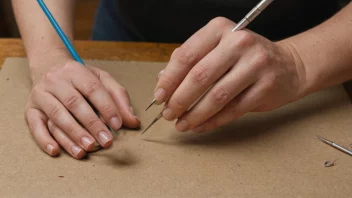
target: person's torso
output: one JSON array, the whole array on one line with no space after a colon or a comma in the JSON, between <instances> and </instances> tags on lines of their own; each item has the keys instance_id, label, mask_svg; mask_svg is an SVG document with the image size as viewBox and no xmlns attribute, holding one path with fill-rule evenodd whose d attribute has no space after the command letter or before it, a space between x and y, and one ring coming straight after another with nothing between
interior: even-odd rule
<instances>
[{"instance_id":1,"label":"person's torso","mask_svg":"<svg viewBox=\"0 0 352 198\"><path fill-rule=\"evenodd\" d=\"M223 16L237 22L241 20L260 0L177 0L173 1L161 0L115 0L120 17L123 23L135 34L142 40L158 42L183 42L199 29L205 25L212 19L218 16ZM272 40L277 40L299 33L320 23L334 14L338 10L338 5L337 1L319 0L276 0L258 17L248 26L248 28Z\"/></svg>"}]
</instances>

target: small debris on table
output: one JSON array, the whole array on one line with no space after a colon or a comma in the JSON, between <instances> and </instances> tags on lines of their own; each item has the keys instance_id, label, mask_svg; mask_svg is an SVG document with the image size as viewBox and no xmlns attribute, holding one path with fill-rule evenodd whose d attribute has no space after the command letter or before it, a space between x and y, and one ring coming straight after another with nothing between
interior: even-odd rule
<instances>
[{"instance_id":1,"label":"small debris on table","mask_svg":"<svg viewBox=\"0 0 352 198\"><path fill-rule=\"evenodd\" d=\"M8 81L11 79L7 78L5 79Z\"/></svg>"},{"instance_id":2,"label":"small debris on table","mask_svg":"<svg viewBox=\"0 0 352 198\"><path fill-rule=\"evenodd\" d=\"M57 176L60 178L64 178L64 176Z\"/></svg>"},{"instance_id":3,"label":"small debris on table","mask_svg":"<svg viewBox=\"0 0 352 198\"><path fill-rule=\"evenodd\" d=\"M335 161L327 161L324 163L325 167L331 167L335 165Z\"/></svg>"}]
</instances>

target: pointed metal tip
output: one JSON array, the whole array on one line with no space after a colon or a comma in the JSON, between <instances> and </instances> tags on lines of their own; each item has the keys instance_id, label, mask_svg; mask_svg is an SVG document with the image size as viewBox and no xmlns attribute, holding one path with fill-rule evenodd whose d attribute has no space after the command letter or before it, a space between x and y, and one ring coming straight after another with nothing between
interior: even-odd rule
<instances>
[{"instance_id":1,"label":"pointed metal tip","mask_svg":"<svg viewBox=\"0 0 352 198\"><path fill-rule=\"evenodd\" d=\"M142 136L157 120L158 119L154 119L149 125L142 133Z\"/></svg>"},{"instance_id":2,"label":"pointed metal tip","mask_svg":"<svg viewBox=\"0 0 352 198\"><path fill-rule=\"evenodd\" d=\"M323 138L317 135L316 137L321 140L323 140Z\"/></svg>"},{"instance_id":3,"label":"pointed metal tip","mask_svg":"<svg viewBox=\"0 0 352 198\"><path fill-rule=\"evenodd\" d=\"M328 141L328 140L322 137L318 136L315 136L322 141L324 141L324 142Z\"/></svg>"},{"instance_id":4,"label":"pointed metal tip","mask_svg":"<svg viewBox=\"0 0 352 198\"><path fill-rule=\"evenodd\" d=\"M333 142L322 137L318 136L316 137L318 138L325 143L331 145L333 144Z\"/></svg>"},{"instance_id":5,"label":"pointed metal tip","mask_svg":"<svg viewBox=\"0 0 352 198\"><path fill-rule=\"evenodd\" d=\"M142 133L142 135L153 125L153 121Z\"/></svg>"},{"instance_id":6,"label":"pointed metal tip","mask_svg":"<svg viewBox=\"0 0 352 198\"><path fill-rule=\"evenodd\" d=\"M152 106L156 103L156 99L154 99L151 103L145 110L146 111Z\"/></svg>"},{"instance_id":7,"label":"pointed metal tip","mask_svg":"<svg viewBox=\"0 0 352 198\"><path fill-rule=\"evenodd\" d=\"M151 123L142 133L143 134L152 126L162 117L162 112L158 114L156 118L155 116L155 118Z\"/></svg>"}]
</instances>

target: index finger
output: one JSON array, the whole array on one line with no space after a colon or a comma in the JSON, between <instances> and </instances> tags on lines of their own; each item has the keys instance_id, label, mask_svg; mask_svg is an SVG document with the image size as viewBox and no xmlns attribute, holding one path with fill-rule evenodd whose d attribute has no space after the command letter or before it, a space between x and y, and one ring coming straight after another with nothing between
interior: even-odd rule
<instances>
[{"instance_id":1,"label":"index finger","mask_svg":"<svg viewBox=\"0 0 352 198\"><path fill-rule=\"evenodd\" d=\"M156 87L154 97L158 104L168 101L174 92L184 79L188 73L193 67L195 65L218 45L222 37L223 31L227 26L234 26L234 23L226 18L219 17L212 20L204 27L197 32L191 37L180 47L175 50L172 55L169 63L160 77Z\"/></svg>"}]
</instances>

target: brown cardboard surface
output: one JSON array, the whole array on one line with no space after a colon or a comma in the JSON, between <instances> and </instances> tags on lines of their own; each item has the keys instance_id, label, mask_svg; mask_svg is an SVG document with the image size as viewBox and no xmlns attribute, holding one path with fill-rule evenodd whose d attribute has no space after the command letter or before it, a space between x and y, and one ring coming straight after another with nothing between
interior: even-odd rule
<instances>
[{"instance_id":1,"label":"brown cardboard surface","mask_svg":"<svg viewBox=\"0 0 352 198\"><path fill-rule=\"evenodd\" d=\"M212 132L200 135L189 133L180 134L174 131L173 124L162 120L141 137L140 132L124 129L120 130L112 148L90 154L87 160L77 161L65 154L57 158L52 158L42 152L31 137L24 118L24 106L30 86L26 59L11 58L6 61L0 75L0 197L331 197L352 197L352 157L334 149L317 140L314 136L321 135L346 146L352 143L352 109L349 100L342 87L338 86L309 96L301 100L269 113L254 113L246 115L232 124ZM141 130L150 122L162 107L154 107L146 113L143 110L150 102L156 81L156 74L166 65L163 63L86 61L109 72L128 89L134 106L144 125ZM325 169L324 162L328 160L337 160L336 165Z\"/></svg>"}]
</instances>

